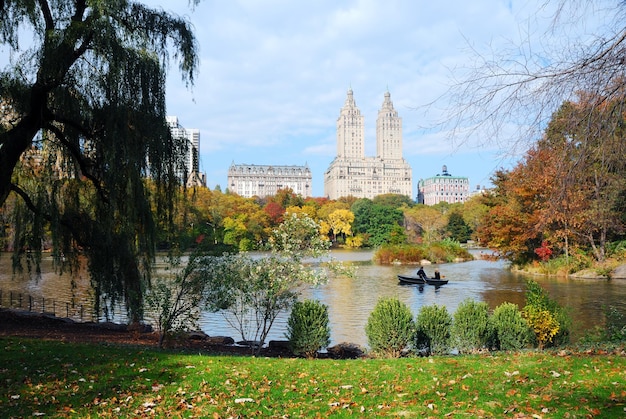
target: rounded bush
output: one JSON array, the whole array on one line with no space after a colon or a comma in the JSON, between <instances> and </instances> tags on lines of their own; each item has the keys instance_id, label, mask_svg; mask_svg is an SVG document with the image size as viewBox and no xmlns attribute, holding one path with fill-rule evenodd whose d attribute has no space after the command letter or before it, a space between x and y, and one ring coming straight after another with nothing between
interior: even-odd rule
<instances>
[{"instance_id":1,"label":"rounded bush","mask_svg":"<svg viewBox=\"0 0 626 419\"><path fill-rule=\"evenodd\" d=\"M450 351L451 332L452 318L445 306L434 305L424 306L418 314L416 321L416 346L419 352L437 355L448 354Z\"/></svg>"},{"instance_id":2,"label":"rounded bush","mask_svg":"<svg viewBox=\"0 0 626 419\"><path fill-rule=\"evenodd\" d=\"M541 308L533 305L529 305L524 307L522 314L525 319L534 333L536 342L537 342L539 349L543 349L547 344L551 343L554 337L559 331L559 324L550 311L541 309Z\"/></svg>"},{"instance_id":3,"label":"rounded bush","mask_svg":"<svg viewBox=\"0 0 626 419\"><path fill-rule=\"evenodd\" d=\"M523 312L527 314L526 318L531 328L535 333L535 339L540 348L547 346L557 346L567 344L570 338L570 332L572 320L569 314L565 308L559 305L557 301L551 298L545 290L534 280L527 280L526 303ZM549 313L541 313L545 311Z\"/></svg>"},{"instance_id":4,"label":"rounded bush","mask_svg":"<svg viewBox=\"0 0 626 419\"><path fill-rule=\"evenodd\" d=\"M490 319L491 327L493 331L495 341L494 344L498 349L505 350L518 350L524 348L531 340L532 332L517 305L506 301L495 309Z\"/></svg>"},{"instance_id":5,"label":"rounded bush","mask_svg":"<svg viewBox=\"0 0 626 419\"><path fill-rule=\"evenodd\" d=\"M372 351L378 355L388 357L400 357L403 351L409 347L414 337L415 327L412 313L407 305L395 298L383 298L378 301L374 309L368 319L365 330L369 345Z\"/></svg>"},{"instance_id":6,"label":"rounded bush","mask_svg":"<svg viewBox=\"0 0 626 419\"><path fill-rule=\"evenodd\" d=\"M453 344L460 353L472 353L488 347L489 335L489 307L487 303L483 302L477 302L470 299L465 299L458 307L454 315L452 327Z\"/></svg>"},{"instance_id":7,"label":"rounded bush","mask_svg":"<svg viewBox=\"0 0 626 419\"><path fill-rule=\"evenodd\" d=\"M289 340L291 349L294 354L311 358L316 356L318 351L323 348L328 346L330 342L330 333L328 311L328 306L316 300L305 300L296 302L293 307L287 323L287 339Z\"/></svg>"}]
</instances>

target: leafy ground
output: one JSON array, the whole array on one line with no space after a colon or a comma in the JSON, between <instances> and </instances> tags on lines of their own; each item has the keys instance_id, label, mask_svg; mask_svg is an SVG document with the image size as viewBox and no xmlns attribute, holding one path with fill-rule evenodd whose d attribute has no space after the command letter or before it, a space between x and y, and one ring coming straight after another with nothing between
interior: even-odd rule
<instances>
[{"instance_id":1,"label":"leafy ground","mask_svg":"<svg viewBox=\"0 0 626 419\"><path fill-rule=\"evenodd\" d=\"M223 355L197 349L196 355L188 352L159 350L152 345L138 341L123 343L109 340L80 342L78 338L55 339L9 334L5 322L0 325L0 417L207 417L220 418L277 417L459 417L561 418L626 417L626 353L623 348L611 351L497 353L481 355L386 360L366 358L353 360L307 359Z\"/></svg>"}]
</instances>

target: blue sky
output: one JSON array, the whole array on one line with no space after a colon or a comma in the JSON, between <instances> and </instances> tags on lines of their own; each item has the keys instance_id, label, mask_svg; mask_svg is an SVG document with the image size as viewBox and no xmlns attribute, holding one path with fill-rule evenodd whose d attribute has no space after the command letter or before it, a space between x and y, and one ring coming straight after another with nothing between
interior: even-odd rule
<instances>
[{"instance_id":1,"label":"blue sky","mask_svg":"<svg viewBox=\"0 0 626 419\"><path fill-rule=\"evenodd\" d=\"M377 114L387 90L403 121L403 154L413 169L413 196L418 180L438 174L444 164L452 175L469 177L472 188L487 184L494 171L501 167L510 168L518 158L506 141L489 141L479 130L474 138L463 138L464 128L453 136L434 125L446 115L447 103L436 100L444 94L455 78L463 78L463 68L471 65L471 52L489 53L526 38L539 44L544 39L550 20L537 20L536 15L546 0L445 0L436 2L423 0L322 0L310 1L276 0L203 0L193 11L186 0L144 0L146 4L186 17L193 24L199 45L200 64L194 87L189 89L181 82L176 63L172 63L167 83L167 114L178 116L183 127L199 129L201 134L200 169L206 173L208 186L226 188L227 170L231 163L286 165L308 165L313 172L313 196L323 196L323 174L336 154L336 122L348 89L352 88L356 102L365 118L367 156L375 156L375 127ZM540 15L549 17L552 13L544 10Z\"/></svg>"},{"instance_id":2,"label":"blue sky","mask_svg":"<svg viewBox=\"0 0 626 419\"><path fill-rule=\"evenodd\" d=\"M191 12L183 0L146 2L187 17L195 27L201 58L198 76L192 90L186 90L173 66L168 83L168 113L177 116L184 127L201 129L200 165L211 188L218 184L225 190L228 166L232 163L307 165L313 170L313 196L323 196L323 174L336 154L336 122L348 89L352 88L356 102L365 118L366 134L366 155L375 156L375 128L377 113L387 89L403 121L403 154L413 169L414 196L418 179L439 174L444 164L454 176L468 176L472 187L488 184L493 171L501 167L510 167L516 157L495 146L476 145L464 138L451 138L432 126L442 117L444 105L427 106L446 91L457 68L467 65L469 48L495 48L519 37L521 28L543 1L509 1L489 0L459 1L371 0L302 2L285 0L245 1L203 1Z\"/></svg>"}]
</instances>

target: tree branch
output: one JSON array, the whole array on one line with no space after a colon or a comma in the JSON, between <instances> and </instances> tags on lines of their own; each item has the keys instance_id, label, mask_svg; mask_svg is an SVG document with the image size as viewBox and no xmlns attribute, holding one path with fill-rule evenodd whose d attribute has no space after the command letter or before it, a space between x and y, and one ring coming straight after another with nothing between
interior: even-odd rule
<instances>
[{"instance_id":1,"label":"tree branch","mask_svg":"<svg viewBox=\"0 0 626 419\"><path fill-rule=\"evenodd\" d=\"M28 208L35 214L42 215L48 222L52 219L45 214L41 213L37 208L28 194L22 189L17 185L11 182L10 186L10 190L20 196Z\"/></svg>"},{"instance_id":2,"label":"tree branch","mask_svg":"<svg viewBox=\"0 0 626 419\"><path fill-rule=\"evenodd\" d=\"M101 180L97 178L94 174L92 174L86 163L84 158L79 149L73 144L69 142L61 130L52 124L47 124L46 128L53 132L57 138L71 154L78 165L82 174L91 181L103 201L108 202L107 195L102 185Z\"/></svg>"},{"instance_id":3,"label":"tree branch","mask_svg":"<svg viewBox=\"0 0 626 419\"><path fill-rule=\"evenodd\" d=\"M39 5L44 18L46 29L46 31L50 31L54 29L54 23L51 11L47 0L38 0Z\"/></svg>"}]
</instances>

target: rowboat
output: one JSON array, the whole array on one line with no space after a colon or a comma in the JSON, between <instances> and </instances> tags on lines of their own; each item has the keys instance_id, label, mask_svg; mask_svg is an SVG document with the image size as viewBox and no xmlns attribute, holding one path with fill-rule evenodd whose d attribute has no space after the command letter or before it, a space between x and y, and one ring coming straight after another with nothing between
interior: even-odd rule
<instances>
[{"instance_id":1,"label":"rowboat","mask_svg":"<svg viewBox=\"0 0 626 419\"><path fill-rule=\"evenodd\" d=\"M401 283L408 284L417 284L422 285L426 284L426 282L423 278L416 276L401 275L397 275L398 278Z\"/></svg>"},{"instance_id":2,"label":"rowboat","mask_svg":"<svg viewBox=\"0 0 626 419\"><path fill-rule=\"evenodd\" d=\"M427 278L423 278L416 276L402 275L398 274L397 276L400 282L404 284L417 284L422 285L426 284L435 286L439 286L447 284L448 280L443 279Z\"/></svg>"},{"instance_id":3,"label":"rowboat","mask_svg":"<svg viewBox=\"0 0 626 419\"><path fill-rule=\"evenodd\" d=\"M427 284L437 286L444 285L448 283L448 280L441 279L427 278L425 280Z\"/></svg>"}]
</instances>

